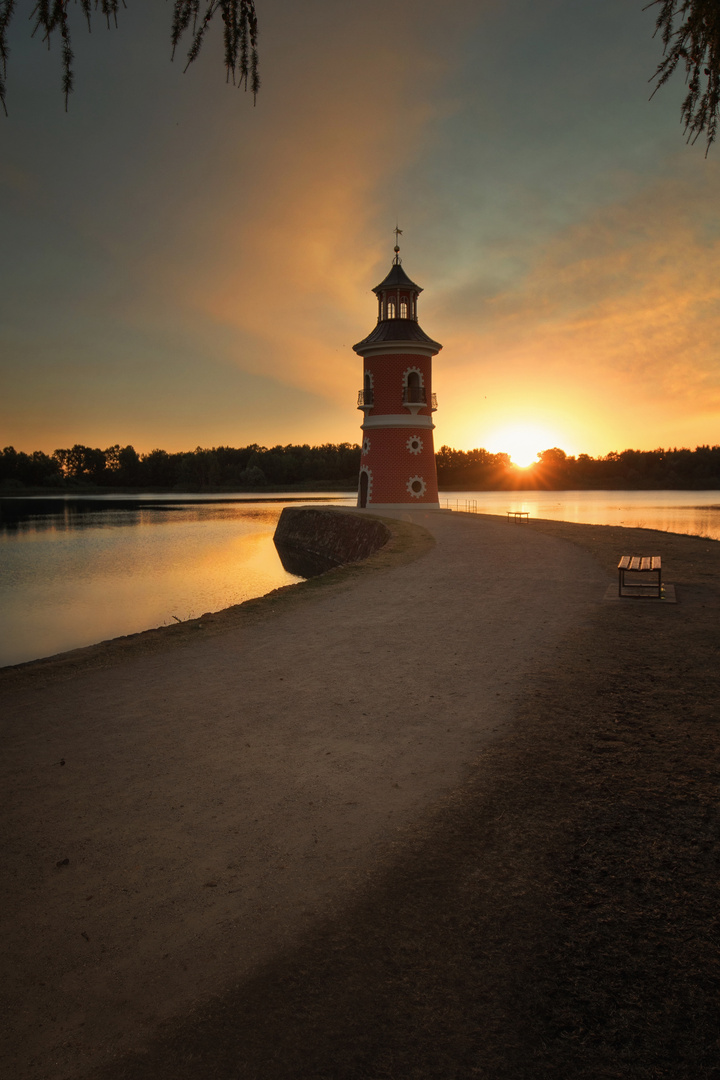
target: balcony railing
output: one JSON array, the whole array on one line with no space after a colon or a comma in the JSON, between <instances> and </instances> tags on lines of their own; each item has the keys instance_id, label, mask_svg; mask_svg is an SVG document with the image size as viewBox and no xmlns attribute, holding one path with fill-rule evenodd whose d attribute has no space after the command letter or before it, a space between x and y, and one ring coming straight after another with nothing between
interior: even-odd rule
<instances>
[{"instance_id":1,"label":"balcony railing","mask_svg":"<svg viewBox=\"0 0 720 1080\"><path fill-rule=\"evenodd\" d=\"M425 387L407 387L403 389L402 402L403 405L408 405L427 406L427 395ZM371 409L374 405L374 389L358 390L357 409ZM432 393L430 397L430 403L431 411L436 411L438 407L437 402L437 393Z\"/></svg>"},{"instance_id":2,"label":"balcony railing","mask_svg":"<svg viewBox=\"0 0 720 1080\"><path fill-rule=\"evenodd\" d=\"M403 393L403 397L402 401L403 405L427 405L427 393L425 387L406 387ZM430 399L431 411L437 411L437 397L436 393L432 393Z\"/></svg>"}]
</instances>

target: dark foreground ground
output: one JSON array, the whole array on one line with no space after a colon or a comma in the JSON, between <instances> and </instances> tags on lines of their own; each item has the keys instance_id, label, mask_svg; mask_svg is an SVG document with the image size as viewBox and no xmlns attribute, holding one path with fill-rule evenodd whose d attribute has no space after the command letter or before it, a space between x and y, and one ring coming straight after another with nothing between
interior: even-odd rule
<instances>
[{"instance_id":1,"label":"dark foreground ground","mask_svg":"<svg viewBox=\"0 0 720 1080\"><path fill-rule=\"evenodd\" d=\"M558 647L558 665L537 673L523 697L514 730L484 750L474 778L398 841L397 856L358 889L354 901L315 931L294 952L193 1016L168 1027L149 1049L91 1074L95 1080L196 1080L200 1077L245 1080L419 1080L629 1077L707 1080L720 1076L720 844L720 705L720 543L632 530L534 522L528 526L581 542L610 571L621 550L662 550L668 579L677 585L678 605L605 603L589 625Z\"/></svg>"}]
</instances>

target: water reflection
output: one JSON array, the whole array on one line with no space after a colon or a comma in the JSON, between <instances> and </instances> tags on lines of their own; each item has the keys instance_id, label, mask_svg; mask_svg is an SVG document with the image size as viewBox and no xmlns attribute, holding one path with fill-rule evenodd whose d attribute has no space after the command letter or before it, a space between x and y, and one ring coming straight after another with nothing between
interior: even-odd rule
<instances>
[{"instance_id":1,"label":"water reflection","mask_svg":"<svg viewBox=\"0 0 720 1080\"><path fill-rule=\"evenodd\" d=\"M574 491L464 492L442 493L440 506L464 510L470 502L479 513L503 515L508 511L517 510L529 512L530 516L578 523L643 528L700 536L720 540L720 491Z\"/></svg>"},{"instance_id":2,"label":"water reflection","mask_svg":"<svg viewBox=\"0 0 720 1080\"><path fill-rule=\"evenodd\" d=\"M225 608L324 570L328 567L299 558L296 552L282 551L282 562L273 544L273 533L282 508L294 502L322 501L354 506L354 496L331 497L310 493L294 500L280 496L254 501L212 498L187 500L169 496L14 499L0 499L0 665L17 663ZM442 495L441 504L461 508L470 500L478 511L505 516L507 510L526 510L533 516L587 523L641 527L720 538L720 492L459 492Z\"/></svg>"},{"instance_id":3,"label":"water reflection","mask_svg":"<svg viewBox=\"0 0 720 1080\"><path fill-rule=\"evenodd\" d=\"M0 499L0 534L76 531L85 528L107 528L172 523L177 514L188 518L198 514L205 520L225 520L230 516L250 518L269 514L274 521L279 513L274 505L243 503L227 500L198 504L187 502L157 503L135 500L115 500L108 502L97 499Z\"/></svg>"},{"instance_id":4,"label":"water reflection","mask_svg":"<svg viewBox=\"0 0 720 1080\"><path fill-rule=\"evenodd\" d=\"M142 506L55 505L53 514L42 507L8 509L3 499L3 528L0 532L0 609L4 612L0 629L0 665L17 663L180 620L223 609L300 579L298 574L284 569L271 540L283 505L233 504Z\"/></svg>"},{"instance_id":5,"label":"water reflection","mask_svg":"<svg viewBox=\"0 0 720 1080\"><path fill-rule=\"evenodd\" d=\"M289 573L304 578L309 578L318 576L337 566L337 562L317 554L306 552L281 542L274 538L274 544L283 567Z\"/></svg>"}]
</instances>

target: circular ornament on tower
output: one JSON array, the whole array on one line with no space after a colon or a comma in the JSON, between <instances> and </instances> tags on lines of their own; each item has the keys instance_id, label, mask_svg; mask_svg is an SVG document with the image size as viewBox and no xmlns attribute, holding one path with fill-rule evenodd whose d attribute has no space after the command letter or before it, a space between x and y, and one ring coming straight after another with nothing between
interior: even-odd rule
<instances>
[{"instance_id":1,"label":"circular ornament on tower","mask_svg":"<svg viewBox=\"0 0 720 1080\"><path fill-rule=\"evenodd\" d=\"M425 480L421 477L416 475L412 477L407 481L406 488L411 497L416 498L421 498L425 493L427 486Z\"/></svg>"}]
</instances>

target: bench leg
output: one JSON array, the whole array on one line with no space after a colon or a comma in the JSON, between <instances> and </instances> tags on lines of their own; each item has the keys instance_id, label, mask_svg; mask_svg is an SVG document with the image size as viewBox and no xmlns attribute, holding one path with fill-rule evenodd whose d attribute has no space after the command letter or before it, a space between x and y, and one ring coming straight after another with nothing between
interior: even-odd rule
<instances>
[{"instance_id":1,"label":"bench leg","mask_svg":"<svg viewBox=\"0 0 720 1080\"><path fill-rule=\"evenodd\" d=\"M657 584L644 584L634 583L630 586L626 586L625 575L626 571L621 568L618 572L619 576L618 583L618 597L628 596L622 591L627 587L634 587L644 590L656 590L655 592L647 594L648 598L653 598L662 599L662 593L661 570L646 571L646 573L657 573ZM628 598L643 598L643 594L641 593ZM631 571L636 574L639 571Z\"/></svg>"}]
</instances>

